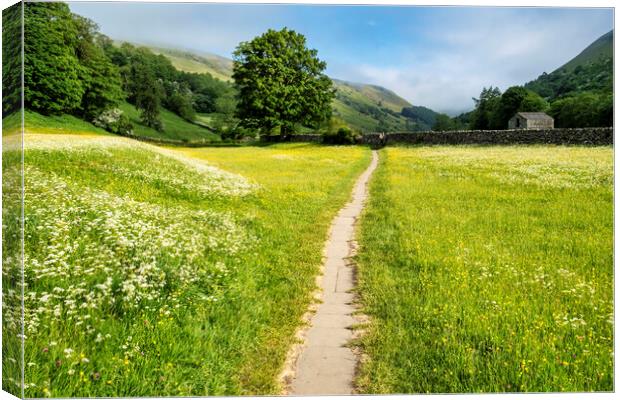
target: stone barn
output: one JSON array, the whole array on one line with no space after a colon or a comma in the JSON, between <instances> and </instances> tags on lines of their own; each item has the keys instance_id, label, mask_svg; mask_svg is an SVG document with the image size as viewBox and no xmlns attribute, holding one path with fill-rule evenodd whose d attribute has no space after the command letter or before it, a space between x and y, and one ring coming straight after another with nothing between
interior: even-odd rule
<instances>
[{"instance_id":1,"label":"stone barn","mask_svg":"<svg viewBox=\"0 0 620 400\"><path fill-rule=\"evenodd\" d=\"M518 112L509 120L508 125L508 129L554 129L554 119L545 113L541 112Z\"/></svg>"}]
</instances>

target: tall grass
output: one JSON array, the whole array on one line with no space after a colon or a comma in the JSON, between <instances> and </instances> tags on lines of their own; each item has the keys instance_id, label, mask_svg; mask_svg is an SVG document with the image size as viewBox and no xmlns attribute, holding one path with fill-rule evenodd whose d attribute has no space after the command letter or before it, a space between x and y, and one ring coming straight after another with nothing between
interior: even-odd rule
<instances>
[{"instance_id":1,"label":"tall grass","mask_svg":"<svg viewBox=\"0 0 620 400\"><path fill-rule=\"evenodd\" d=\"M23 364L22 359L22 326L20 322L22 310L21 293L22 284L21 251L21 210L22 200L21 181L22 177L21 170L22 165L21 112L17 112L3 119L2 156L2 316L3 320L2 329L2 389L17 396L22 396L21 385ZM7 319L11 319L17 322L8 327L6 323Z\"/></svg>"},{"instance_id":2,"label":"tall grass","mask_svg":"<svg viewBox=\"0 0 620 400\"><path fill-rule=\"evenodd\" d=\"M332 148L308 145L183 150L160 148L117 137L62 135L27 135L25 212L26 330L26 397L155 396L278 393L277 377L301 316L308 306L321 259L321 250L331 218L348 198L354 180L368 163L369 151L362 148ZM4 321L5 334L20 322L15 318Z\"/></svg>"},{"instance_id":3,"label":"tall grass","mask_svg":"<svg viewBox=\"0 0 620 400\"><path fill-rule=\"evenodd\" d=\"M384 148L381 163L372 182L370 202L361 225L361 249L358 257L361 301L371 320L368 333L360 343L368 356L357 382L360 391L366 393L608 391L613 390L613 158L612 148L548 147L440 147Z\"/></svg>"}]
</instances>

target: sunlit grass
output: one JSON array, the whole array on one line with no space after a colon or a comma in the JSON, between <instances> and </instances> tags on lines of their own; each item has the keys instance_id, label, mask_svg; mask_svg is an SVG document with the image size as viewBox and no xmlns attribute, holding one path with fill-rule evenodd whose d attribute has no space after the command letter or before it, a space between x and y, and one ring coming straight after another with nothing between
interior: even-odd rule
<instances>
[{"instance_id":1,"label":"sunlit grass","mask_svg":"<svg viewBox=\"0 0 620 400\"><path fill-rule=\"evenodd\" d=\"M609 147L438 147L388 148L381 152L382 161L372 182L370 202L361 225L361 249L358 258L362 303L372 322L362 345L368 356L357 382L362 392L375 393L557 391L613 391L613 150Z\"/></svg>"},{"instance_id":2,"label":"sunlit grass","mask_svg":"<svg viewBox=\"0 0 620 400\"><path fill-rule=\"evenodd\" d=\"M158 139L170 139L180 141L186 141L217 142L221 140L218 135L203 127L185 120L170 111L162 108L160 112L160 118L164 126L164 132L157 131L142 124L139 111L131 104L124 102L119 107L130 120L133 126L133 135ZM84 120L71 115L43 115L33 111L26 110L24 115L25 131L32 134L111 135L112 134ZM18 133L21 125L21 115L18 111L3 119L3 135Z\"/></svg>"},{"instance_id":3,"label":"sunlit grass","mask_svg":"<svg viewBox=\"0 0 620 400\"><path fill-rule=\"evenodd\" d=\"M348 198L354 181L369 162L369 150L357 147L340 148L298 144L253 148L164 149L111 136L26 135L26 223L25 227L26 275L26 397L155 396L279 393L277 377L301 317L309 304L321 260L321 252L331 218ZM7 333L17 322L17 317L3 322Z\"/></svg>"},{"instance_id":4,"label":"sunlit grass","mask_svg":"<svg viewBox=\"0 0 620 400\"><path fill-rule=\"evenodd\" d=\"M124 102L119 107L130 120L134 127L133 132L134 135L159 139L167 139L187 141L221 141L220 136L203 127L185 120L179 116L168 110L161 108L159 117L165 129L161 132L146 126L142 124L139 111L131 104Z\"/></svg>"}]
</instances>

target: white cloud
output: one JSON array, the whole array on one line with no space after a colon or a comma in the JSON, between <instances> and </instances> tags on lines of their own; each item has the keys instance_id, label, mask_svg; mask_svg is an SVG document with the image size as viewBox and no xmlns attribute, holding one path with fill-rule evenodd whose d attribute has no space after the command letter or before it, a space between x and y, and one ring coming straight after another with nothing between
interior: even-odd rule
<instances>
[{"instance_id":1,"label":"white cloud","mask_svg":"<svg viewBox=\"0 0 620 400\"><path fill-rule=\"evenodd\" d=\"M434 42L433 48L418 49L402 55L400 62L349 66L339 65L336 72L344 78L380 85L389 88L416 105L422 105L453 115L473 108L472 97L477 97L483 87L492 85L504 90L511 85L521 85L535 78L543 72L550 72L569 60L602 34L609 30L608 17L584 20L578 12L551 15L524 13L517 9L470 9L465 18L437 20L425 34L425 39Z\"/></svg>"},{"instance_id":2,"label":"white cloud","mask_svg":"<svg viewBox=\"0 0 620 400\"><path fill-rule=\"evenodd\" d=\"M69 3L72 11L95 20L103 33L115 39L139 43L211 52L229 57L232 51L240 42L249 40L270 28L281 28L281 9L267 5L246 7L242 13L235 5L212 5L208 8L201 4L186 4L182 6L172 3L91 3ZM204 12L209 9L213 12Z\"/></svg>"}]
</instances>

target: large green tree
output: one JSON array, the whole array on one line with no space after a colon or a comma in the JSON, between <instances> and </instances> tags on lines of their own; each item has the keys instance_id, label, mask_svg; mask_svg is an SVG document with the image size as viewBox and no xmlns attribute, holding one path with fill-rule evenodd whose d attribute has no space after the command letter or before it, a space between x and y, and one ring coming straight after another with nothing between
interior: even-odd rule
<instances>
[{"instance_id":1,"label":"large green tree","mask_svg":"<svg viewBox=\"0 0 620 400\"><path fill-rule=\"evenodd\" d=\"M159 131L163 131L163 125L160 119L160 108L163 95L163 90L160 84L156 79L151 69L146 65L136 61L131 67L131 78L133 83L131 87L132 94L135 101L136 108L140 110L142 123Z\"/></svg>"},{"instance_id":2,"label":"large green tree","mask_svg":"<svg viewBox=\"0 0 620 400\"><path fill-rule=\"evenodd\" d=\"M19 110L21 106L21 72L22 64L21 41L22 27L21 23L22 3L18 3L3 10L2 15L3 28L2 33L2 66L3 102L3 116Z\"/></svg>"},{"instance_id":3,"label":"large green tree","mask_svg":"<svg viewBox=\"0 0 620 400\"><path fill-rule=\"evenodd\" d=\"M80 76L84 89L80 109L81 114L87 119L91 120L100 115L104 110L109 109L116 105L124 96L122 91L119 70L109 59L105 54L99 39L98 26L89 19L74 14L73 17L78 36L76 54L82 67Z\"/></svg>"},{"instance_id":4,"label":"large green tree","mask_svg":"<svg viewBox=\"0 0 620 400\"><path fill-rule=\"evenodd\" d=\"M26 108L46 114L70 113L91 120L98 116L105 110L114 107L123 97L120 85L120 77L118 69L113 65L105 54L98 38L99 34L97 25L88 19L71 13L68 5L58 2L26 2L24 6L24 99Z\"/></svg>"},{"instance_id":5,"label":"large green tree","mask_svg":"<svg viewBox=\"0 0 620 400\"><path fill-rule=\"evenodd\" d=\"M496 87L491 86L488 88L483 88L479 97L473 99L475 103L476 107L470 119L470 129L485 130L491 129L492 121L493 116L497 109L498 104L502 95L500 90Z\"/></svg>"},{"instance_id":6,"label":"large green tree","mask_svg":"<svg viewBox=\"0 0 620 400\"><path fill-rule=\"evenodd\" d=\"M507 89L501 96L491 119L491 129L507 129L509 119L513 117L518 112L543 112L547 110L549 106L547 102L539 95L521 86L514 86Z\"/></svg>"},{"instance_id":7,"label":"large green tree","mask_svg":"<svg viewBox=\"0 0 620 400\"><path fill-rule=\"evenodd\" d=\"M301 125L316 127L331 116L331 104L334 94L331 81L323 72L327 65L317 57L317 50L306 48L306 37L284 27L281 31L270 30L248 42L241 42L234 53L233 77L239 93L239 100L236 113L246 127L259 128L264 134L279 130L281 134L286 135L294 132L296 126Z\"/></svg>"},{"instance_id":8,"label":"large green tree","mask_svg":"<svg viewBox=\"0 0 620 400\"><path fill-rule=\"evenodd\" d=\"M80 63L75 50L79 42L77 29L67 4L56 2L38 2L34 3L26 2L24 6L24 94L26 107L44 113L56 113L69 112L79 109L85 89L83 80L84 68Z\"/></svg>"},{"instance_id":9,"label":"large green tree","mask_svg":"<svg viewBox=\"0 0 620 400\"><path fill-rule=\"evenodd\" d=\"M456 126L454 120L447 115L442 113L438 113L436 117L435 122L431 130L438 131L445 131L456 130Z\"/></svg>"}]
</instances>

